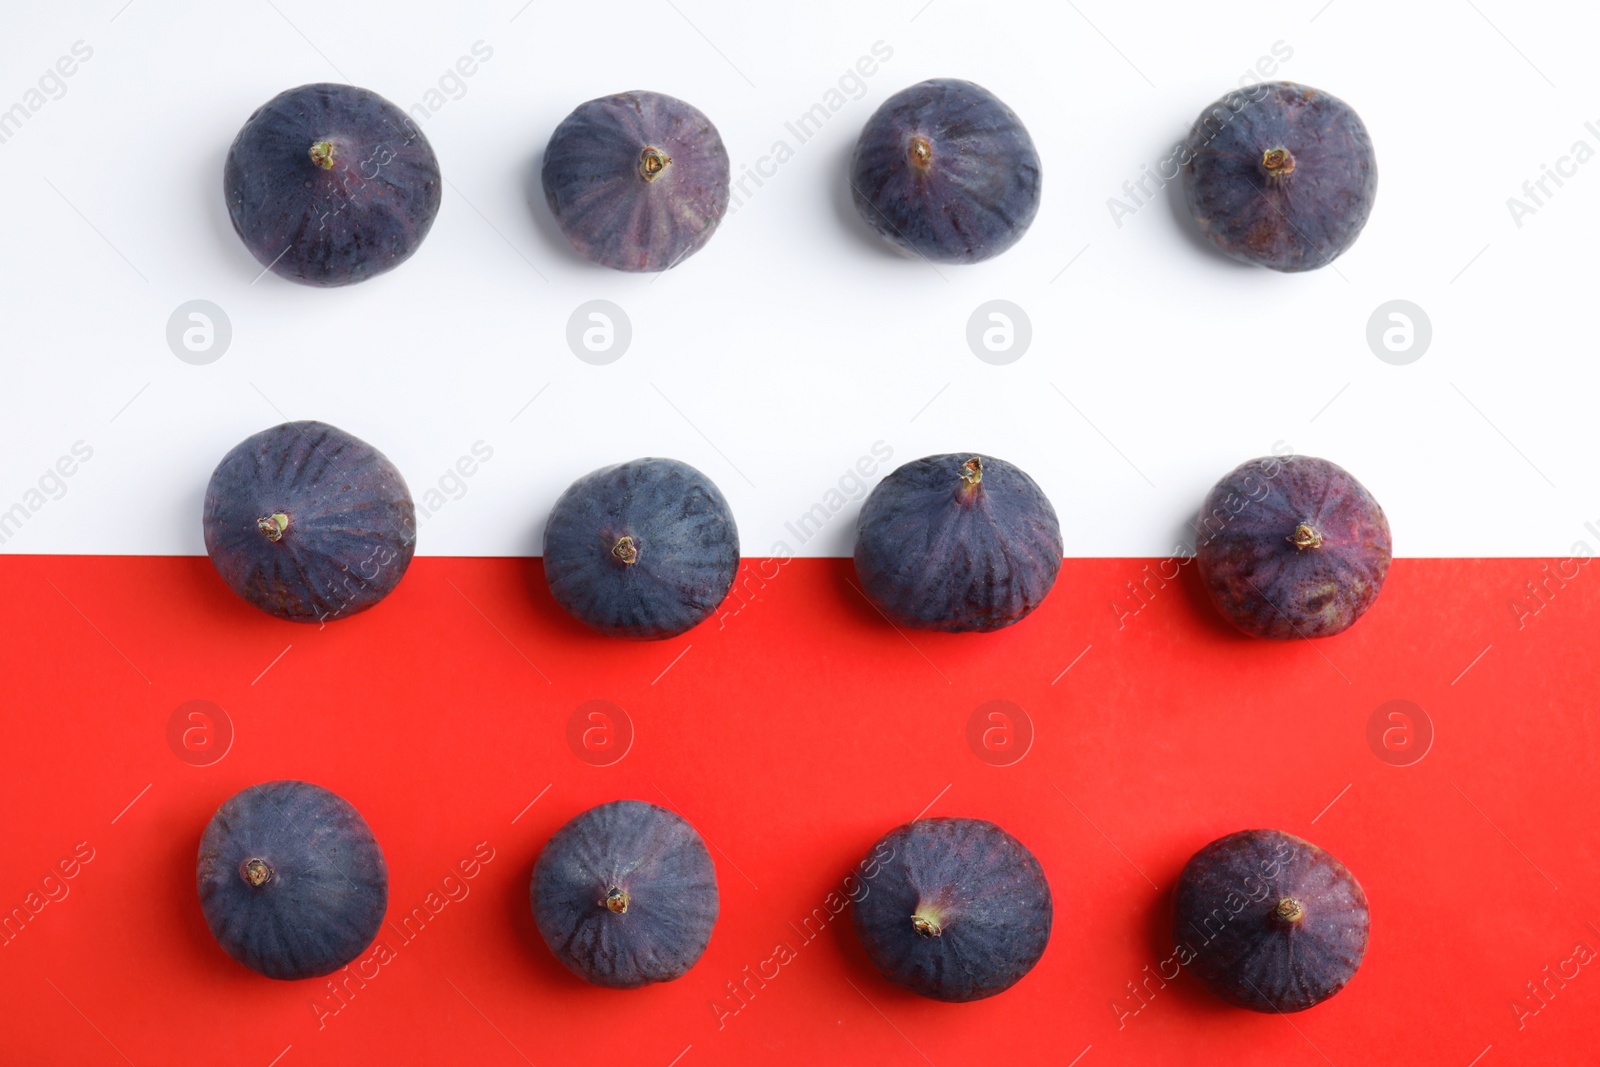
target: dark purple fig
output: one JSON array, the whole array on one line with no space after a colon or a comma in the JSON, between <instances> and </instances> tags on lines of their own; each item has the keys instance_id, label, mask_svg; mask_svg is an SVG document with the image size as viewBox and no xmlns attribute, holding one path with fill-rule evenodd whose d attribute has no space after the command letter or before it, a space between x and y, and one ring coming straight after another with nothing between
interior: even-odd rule
<instances>
[{"instance_id":1,"label":"dark purple fig","mask_svg":"<svg viewBox=\"0 0 1600 1067\"><path fill-rule=\"evenodd\" d=\"M1253 636L1283 639L1329 637L1347 630L1376 600L1389 568L1392 547L1388 519L1372 495L1342 467L1310 456L1262 457L1244 463L1224 477L1208 494L1196 523L1196 559L1201 580L1217 609L1240 630Z\"/></svg>"},{"instance_id":2,"label":"dark purple fig","mask_svg":"<svg viewBox=\"0 0 1600 1067\"><path fill-rule=\"evenodd\" d=\"M361 814L344 799L321 786L284 779L246 788L224 802L208 823L199 848L197 882L202 909L215 940L236 960L271 979L301 979L327 974L353 961L374 941L385 914L388 896L387 868L382 851Z\"/></svg>"},{"instance_id":3,"label":"dark purple fig","mask_svg":"<svg viewBox=\"0 0 1600 1067\"><path fill-rule=\"evenodd\" d=\"M715 125L700 111L682 100L656 92L634 91L588 101L577 108L556 128L546 149L542 170L542 183L548 203L564 235L581 256L603 266L631 272L663 272L699 250L711 237L728 206L730 174L728 155Z\"/></svg>"},{"instance_id":4,"label":"dark purple fig","mask_svg":"<svg viewBox=\"0 0 1600 1067\"><path fill-rule=\"evenodd\" d=\"M1189 209L1204 234L1230 257L1288 273L1315 269L1329 264L1355 242L1371 213L1377 189L1377 169L1370 136L1354 109L1337 98L1306 86L1280 81L1233 92L1212 105L1197 119L1187 141L1182 164L1183 189Z\"/></svg>"},{"instance_id":5,"label":"dark purple fig","mask_svg":"<svg viewBox=\"0 0 1600 1067\"><path fill-rule=\"evenodd\" d=\"M621 800L592 807L565 824L546 844L535 863L530 889L531 907L541 935L555 956L577 975L597 985L626 989L679 978L698 961L708 944L720 908L714 865L702 839L688 822L664 808L642 801Z\"/></svg>"},{"instance_id":6,"label":"dark purple fig","mask_svg":"<svg viewBox=\"0 0 1600 1067\"><path fill-rule=\"evenodd\" d=\"M1261 1012L1292 1012L1306 1010L1339 992L1356 973L1368 945L1369 907L1361 886L1341 863L1313 843L1277 830L1249 830L1231 834L1207 844L1186 863L1175 890L1175 934L1181 958L1192 956L1188 967L1213 993L1233 1005Z\"/></svg>"},{"instance_id":7,"label":"dark purple fig","mask_svg":"<svg viewBox=\"0 0 1600 1067\"><path fill-rule=\"evenodd\" d=\"M989 91L971 82L936 78L913 85L888 98L869 119L855 146L849 175L854 203L867 224L900 250L938 262L973 263L1001 254L1020 239L1037 215L1041 186L1041 163L1033 141L1017 115Z\"/></svg>"},{"instance_id":8,"label":"dark purple fig","mask_svg":"<svg viewBox=\"0 0 1600 1067\"><path fill-rule=\"evenodd\" d=\"M738 532L728 502L707 475L676 459L644 458L596 470L574 482L556 502L546 525L543 546L545 578L555 599L570 614L604 634L637 639L662 639L681 634L710 616L730 590L739 562Z\"/></svg>"},{"instance_id":9,"label":"dark purple fig","mask_svg":"<svg viewBox=\"0 0 1600 1067\"><path fill-rule=\"evenodd\" d=\"M233 226L255 259L289 281L325 287L356 283L393 269L415 253L432 226L441 202L442 179L436 156L420 129L402 110L374 92L353 86L319 82L284 91L256 110L241 128L226 157L223 188Z\"/></svg>"},{"instance_id":10,"label":"dark purple fig","mask_svg":"<svg viewBox=\"0 0 1600 1067\"><path fill-rule=\"evenodd\" d=\"M867 859L879 865L877 874L853 906L854 926L866 953L885 978L925 997L962 1003L992 996L1012 986L1033 968L1047 947L1053 920L1052 894L1039 862L1025 846L991 821L967 818L927 818L908 823L890 832L876 844Z\"/></svg>"},{"instance_id":11,"label":"dark purple fig","mask_svg":"<svg viewBox=\"0 0 1600 1067\"><path fill-rule=\"evenodd\" d=\"M414 507L408 488L395 466L380 451L338 428L314 420L285 423L251 436L229 451L212 474L205 498L203 528L207 552L220 575L234 591L251 604L280 618L302 622L324 621L366 610L390 594L409 566L415 545Z\"/></svg>"},{"instance_id":12,"label":"dark purple fig","mask_svg":"<svg viewBox=\"0 0 1600 1067\"><path fill-rule=\"evenodd\" d=\"M924 457L901 466L876 486L863 505L858 522L854 555L856 572L866 595L893 624L913 628L959 632L996 630L1014 624L1037 608L1052 588L1062 563L1063 543L1055 511L1038 485L1025 472L1005 461L968 452Z\"/></svg>"}]
</instances>

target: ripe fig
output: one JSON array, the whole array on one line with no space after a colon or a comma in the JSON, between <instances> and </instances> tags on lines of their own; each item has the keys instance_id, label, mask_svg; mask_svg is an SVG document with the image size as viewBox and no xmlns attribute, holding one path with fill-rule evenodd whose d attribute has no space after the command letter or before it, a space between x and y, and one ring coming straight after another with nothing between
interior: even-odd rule
<instances>
[{"instance_id":1,"label":"ripe fig","mask_svg":"<svg viewBox=\"0 0 1600 1067\"><path fill-rule=\"evenodd\" d=\"M258 608L283 619L301 622L323 621L368 610L391 592L408 568L415 546L414 506L407 486L395 466L378 450L338 428L314 420L285 423L251 436L229 451L212 474L205 498L203 528L207 551L219 574L238 595Z\"/></svg>"},{"instance_id":2,"label":"ripe fig","mask_svg":"<svg viewBox=\"0 0 1600 1067\"><path fill-rule=\"evenodd\" d=\"M1190 968L1208 989L1230 1004L1262 1012L1298 1012L1320 1003L1344 988L1359 967L1368 944L1369 906L1362 887L1342 864L1315 844L1278 830L1249 830L1230 834L1206 845L1184 866L1175 893L1175 938L1194 953Z\"/></svg>"},{"instance_id":3,"label":"ripe fig","mask_svg":"<svg viewBox=\"0 0 1600 1067\"><path fill-rule=\"evenodd\" d=\"M547 201L564 235L580 255L598 264L627 272L666 271L702 248L712 236L729 202L730 160L717 129L704 114L686 102L661 93L636 91L591 100L579 106L556 128L547 147L542 168L542 182Z\"/></svg>"},{"instance_id":4,"label":"ripe fig","mask_svg":"<svg viewBox=\"0 0 1600 1067\"><path fill-rule=\"evenodd\" d=\"M685 632L711 615L730 589L739 563L738 532L728 503L710 478L691 466L673 459L644 458L596 470L574 482L555 503L544 533L544 571L551 593L566 611L603 634L638 639L665 639Z\"/></svg>"},{"instance_id":5,"label":"ripe fig","mask_svg":"<svg viewBox=\"0 0 1600 1067\"><path fill-rule=\"evenodd\" d=\"M323 287L353 284L394 269L417 250L431 228L441 203L442 179L434 152L417 124L394 104L368 89L320 82L284 91L256 110L238 133L225 159L224 192L233 226L255 259L275 273L294 282Z\"/></svg>"},{"instance_id":6,"label":"ripe fig","mask_svg":"<svg viewBox=\"0 0 1600 1067\"><path fill-rule=\"evenodd\" d=\"M1239 90L1215 102L1196 120L1185 146L1181 177L1188 207L1203 233L1230 257L1289 273L1327 266L1354 243L1369 217L1376 195L1377 171L1371 138L1356 112L1341 100L1321 91L1284 80Z\"/></svg>"},{"instance_id":7,"label":"ripe fig","mask_svg":"<svg viewBox=\"0 0 1600 1067\"><path fill-rule=\"evenodd\" d=\"M864 220L891 244L906 252L939 262L974 263L999 255L1021 239L1037 213L1041 187L1041 163L1032 139L1016 114L989 91L971 82L953 79L935 79L918 83L888 98L867 122L858 139L850 165L853 200Z\"/></svg>"},{"instance_id":8,"label":"ripe fig","mask_svg":"<svg viewBox=\"0 0 1600 1067\"><path fill-rule=\"evenodd\" d=\"M626 989L676 979L688 971L706 950L720 907L714 866L703 840L689 823L664 808L641 801L623 800L592 807L565 824L547 843L535 863L529 897L538 929L549 948L572 972L597 985Z\"/></svg>"},{"instance_id":9,"label":"ripe fig","mask_svg":"<svg viewBox=\"0 0 1600 1067\"><path fill-rule=\"evenodd\" d=\"M1196 560L1200 577L1215 607L1240 630L1253 636L1283 639L1328 637L1346 631L1376 601L1390 565L1392 544L1387 517L1372 495L1344 469L1326 460L1301 456L1266 457L1246 462L1220 480L1206 498L1196 524Z\"/></svg>"},{"instance_id":10,"label":"ripe fig","mask_svg":"<svg viewBox=\"0 0 1600 1067\"><path fill-rule=\"evenodd\" d=\"M881 838L867 857L879 871L853 906L854 927L869 958L886 979L932 999L957 1002L978 1000L1005 991L1029 972L1041 957L1049 940L1053 918L1052 893L1038 860L1017 839L990 821L968 818L926 818L903 825Z\"/></svg>"},{"instance_id":11,"label":"ripe fig","mask_svg":"<svg viewBox=\"0 0 1600 1067\"><path fill-rule=\"evenodd\" d=\"M214 814L201 839L197 869L198 892L205 918L216 940L233 958L271 979L301 979L328 974L357 958L375 939L385 914L388 896L387 867L381 850L365 820L347 801L323 787L285 779L252 786L228 798Z\"/></svg>"},{"instance_id":12,"label":"ripe fig","mask_svg":"<svg viewBox=\"0 0 1600 1067\"><path fill-rule=\"evenodd\" d=\"M860 511L854 555L856 571L866 595L894 624L914 628L959 632L996 630L1017 622L1038 607L1053 586L1062 562L1063 544L1055 511L1041 489L1027 474L1008 462L970 452L925 457L902 465L873 489Z\"/></svg>"}]
</instances>

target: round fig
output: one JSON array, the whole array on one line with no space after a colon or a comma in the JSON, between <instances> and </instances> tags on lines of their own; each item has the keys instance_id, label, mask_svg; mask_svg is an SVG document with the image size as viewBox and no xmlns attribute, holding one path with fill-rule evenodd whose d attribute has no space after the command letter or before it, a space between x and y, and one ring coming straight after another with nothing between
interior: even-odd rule
<instances>
[{"instance_id":1,"label":"round fig","mask_svg":"<svg viewBox=\"0 0 1600 1067\"><path fill-rule=\"evenodd\" d=\"M1377 169L1370 136L1356 112L1341 100L1322 91L1281 80L1234 92L1212 104L1196 121L1186 142L1182 172L1183 191L1190 211L1203 233L1230 257L1289 273L1327 266L1354 243L1369 217L1376 195Z\"/></svg>"},{"instance_id":2,"label":"round fig","mask_svg":"<svg viewBox=\"0 0 1600 1067\"><path fill-rule=\"evenodd\" d=\"M284 619L301 622L325 621L369 609L390 593L407 570L416 544L412 496L398 470L380 451L340 429L314 420L281 424L247 438L227 453L211 476L204 502L203 529L207 551L219 574L238 595L261 610Z\"/></svg>"},{"instance_id":3,"label":"round fig","mask_svg":"<svg viewBox=\"0 0 1600 1067\"><path fill-rule=\"evenodd\" d=\"M1175 938L1194 953L1189 967L1210 991L1231 1004L1261 1012L1294 1012L1308 1009L1341 991L1354 975L1368 946L1369 907L1362 887L1341 863L1313 843L1277 830L1249 830L1231 834L1207 844L1184 866L1175 891Z\"/></svg>"},{"instance_id":4,"label":"round fig","mask_svg":"<svg viewBox=\"0 0 1600 1067\"><path fill-rule=\"evenodd\" d=\"M535 863L530 889L530 902L539 931L552 952L573 972L596 985L626 989L679 978L698 961L708 944L720 908L714 864L701 837L688 822L664 808L642 801L621 800L592 807L565 824L546 844Z\"/></svg>"},{"instance_id":5,"label":"round fig","mask_svg":"<svg viewBox=\"0 0 1600 1067\"><path fill-rule=\"evenodd\" d=\"M1041 163L1032 139L1016 114L989 91L969 81L935 78L912 86L888 98L867 122L858 139L849 168L853 200L864 221L900 250L937 262L974 263L999 255L1020 240L1037 214L1041 187Z\"/></svg>"},{"instance_id":6,"label":"round fig","mask_svg":"<svg viewBox=\"0 0 1600 1067\"><path fill-rule=\"evenodd\" d=\"M738 531L726 499L708 477L691 466L673 459L644 458L596 470L574 482L557 500L547 522L543 545L545 578L555 599L567 612L603 634L638 639L663 639L681 634L709 617L729 592L739 563Z\"/></svg>"},{"instance_id":7,"label":"round fig","mask_svg":"<svg viewBox=\"0 0 1600 1067\"><path fill-rule=\"evenodd\" d=\"M1025 472L1005 461L969 452L925 457L901 466L876 486L863 504L858 523L854 556L856 573L868 598L897 626L955 632L992 631L1014 624L1037 608L1052 588L1063 560L1063 544L1056 513L1041 489Z\"/></svg>"},{"instance_id":8,"label":"round fig","mask_svg":"<svg viewBox=\"0 0 1600 1067\"><path fill-rule=\"evenodd\" d=\"M388 896L387 867L381 850L365 820L346 800L324 788L301 781L284 780L264 783L241 790L221 805L203 832L198 855L197 882L203 914L216 940L235 960L272 979L300 979L329 974L356 959L374 941L385 914Z\"/></svg>"},{"instance_id":9,"label":"round fig","mask_svg":"<svg viewBox=\"0 0 1600 1067\"><path fill-rule=\"evenodd\" d=\"M974 1001L1006 991L1032 969L1047 947L1053 920L1052 893L1039 862L1017 839L990 821L968 818L926 818L903 825L881 838L863 863L877 865L877 875L863 882L864 893L853 905L854 926L868 957L885 978L925 997L952 1002Z\"/></svg>"},{"instance_id":10,"label":"round fig","mask_svg":"<svg viewBox=\"0 0 1600 1067\"><path fill-rule=\"evenodd\" d=\"M1219 612L1247 635L1280 639L1330 637L1351 627L1375 602L1390 566L1392 545L1387 517L1372 495L1344 469L1328 461L1306 456L1264 457L1244 463L1224 477L1208 494L1196 523L1196 560L1201 580Z\"/></svg>"},{"instance_id":11,"label":"round fig","mask_svg":"<svg viewBox=\"0 0 1600 1067\"><path fill-rule=\"evenodd\" d=\"M323 287L353 284L394 269L417 250L431 228L441 203L442 179L435 154L417 124L394 104L367 89L319 82L284 91L257 109L243 126L226 155L223 190L233 226L254 258L275 273L294 282Z\"/></svg>"},{"instance_id":12,"label":"round fig","mask_svg":"<svg viewBox=\"0 0 1600 1067\"><path fill-rule=\"evenodd\" d=\"M728 206L730 175L729 158L715 125L700 111L682 100L656 92L634 91L587 101L572 112L555 130L546 149L541 174L545 196L563 234L582 257L604 266L633 273L665 271L701 249L711 237Z\"/></svg>"}]
</instances>

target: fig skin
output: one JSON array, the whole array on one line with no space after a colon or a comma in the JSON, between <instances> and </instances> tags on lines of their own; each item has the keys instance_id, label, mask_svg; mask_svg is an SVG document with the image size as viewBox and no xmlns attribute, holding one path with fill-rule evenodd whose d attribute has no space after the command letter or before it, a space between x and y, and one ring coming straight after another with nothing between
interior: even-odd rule
<instances>
[{"instance_id":1,"label":"fig skin","mask_svg":"<svg viewBox=\"0 0 1600 1067\"><path fill-rule=\"evenodd\" d=\"M926 818L903 825L882 837L862 864L877 863L878 871L852 906L854 926L867 955L885 978L925 997L950 1002L966 1002L993 996L1011 987L1035 966L1047 946L1054 918L1050 886L1036 857L1017 839L990 821L968 818Z\"/></svg>"},{"instance_id":2,"label":"fig skin","mask_svg":"<svg viewBox=\"0 0 1600 1067\"><path fill-rule=\"evenodd\" d=\"M212 475L206 493L202 523L207 552L221 577L240 597L265 612L292 622L320 622L368 610L389 594L404 576L415 550L415 519L413 501L403 478L386 456L365 442L333 426L315 421L283 423L247 438L227 453Z\"/></svg>"},{"instance_id":3,"label":"fig skin","mask_svg":"<svg viewBox=\"0 0 1600 1067\"><path fill-rule=\"evenodd\" d=\"M1183 868L1174 895L1174 937L1195 952L1189 968L1209 990L1230 1004L1260 1012L1299 1012L1315 1006L1343 989L1357 971L1367 948L1370 922L1368 903L1362 887L1340 861L1307 840L1276 830L1246 830L1217 839L1198 851Z\"/></svg>"},{"instance_id":4,"label":"fig skin","mask_svg":"<svg viewBox=\"0 0 1600 1067\"><path fill-rule=\"evenodd\" d=\"M872 489L860 512L854 554L855 568L865 594L894 624L911 628L960 632L988 632L1012 625L1036 609L1053 587L1062 562L1063 545L1056 513L1041 489L1025 472L1003 460L970 452L931 456L905 463Z\"/></svg>"},{"instance_id":5,"label":"fig skin","mask_svg":"<svg viewBox=\"0 0 1600 1067\"><path fill-rule=\"evenodd\" d=\"M543 541L544 575L553 596L568 613L603 634L641 640L665 639L681 634L708 618L725 599L740 561L737 527L727 501L708 476L678 460L648 457L595 470L574 482L555 503L547 523Z\"/></svg>"},{"instance_id":6,"label":"fig skin","mask_svg":"<svg viewBox=\"0 0 1600 1067\"><path fill-rule=\"evenodd\" d=\"M679 978L697 962L707 947L720 907L714 864L700 835L681 817L656 805L634 800L619 800L588 809L564 825L547 843L536 861L530 886L530 902L540 934L556 957L578 976L597 985L624 990Z\"/></svg>"},{"instance_id":7,"label":"fig skin","mask_svg":"<svg viewBox=\"0 0 1600 1067\"><path fill-rule=\"evenodd\" d=\"M1308 456L1268 457L1250 460L1223 477L1209 493L1196 520L1196 560L1201 581L1217 610L1241 631L1252 636L1279 639L1330 637L1348 629L1373 605L1381 590L1391 561L1392 543L1387 517L1372 495L1347 471L1328 461Z\"/></svg>"},{"instance_id":8,"label":"fig skin","mask_svg":"<svg viewBox=\"0 0 1600 1067\"><path fill-rule=\"evenodd\" d=\"M909 87L888 98L870 118L859 136L850 164L852 198L863 219L889 243L904 252L947 263L975 263L1001 254L1021 239L1038 211L1042 179L1041 162L1031 137L1017 115L989 91L967 80L933 79Z\"/></svg>"},{"instance_id":9,"label":"fig skin","mask_svg":"<svg viewBox=\"0 0 1600 1067\"><path fill-rule=\"evenodd\" d=\"M435 220L442 199L442 179L437 158L417 124L394 104L367 89L332 83L314 83L283 91L253 112L231 145L224 166L224 195L235 230L255 259L281 277L320 288L353 284L392 270L416 253Z\"/></svg>"},{"instance_id":10,"label":"fig skin","mask_svg":"<svg viewBox=\"0 0 1600 1067\"><path fill-rule=\"evenodd\" d=\"M1187 140L1181 169L1185 200L1201 231L1229 257L1286 272L1307 271L1328 265L1355 242L1370 215L1377 191L1377 166L1370 136L1356 112L1340 99L1319 90L1281 80L1232 93L1209 106L1196 121Z\"/></svg>"},{"instance_id":11,"label":"fig skin","mask_svg":"<svg viewBox=\"0 0 1600 1067\"><path fill-rule=\"evenodd\" d=\"M592 262L626 272L657 272L669 269L701 249L710 240L726 210L730 194L730 163L717 127L702 112L686 102L658 92L633 91L591 100L581 105L557 126L546 148L540 176L547 202L560 228L576 252Z\"/></svg>"},{"instance_id":12,"label":"fig skin","mask_svg":"<svg viewBox=\"0 0 1600 1067\"><path fill-rule=\"evenodd\" d=\"M197 862L197 884L201 906L210 930L222 948L242 964L272 979L293 980L327 975L359 957L375 939L387 908L388 884L385 858L366 821L347 801L323 787L300 781L284 780L259 784L238 792L219 807L202 835Z\"/></svg>"}]
</instances>

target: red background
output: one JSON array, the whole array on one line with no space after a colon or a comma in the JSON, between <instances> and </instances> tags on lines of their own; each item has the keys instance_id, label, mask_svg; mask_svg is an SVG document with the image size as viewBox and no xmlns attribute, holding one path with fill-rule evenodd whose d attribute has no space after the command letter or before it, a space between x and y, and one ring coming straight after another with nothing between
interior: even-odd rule
<instances>
[{"instance_id":1,"label":"red background","mask_svg":"<svg viewBox=\"0 0 1600 1067\"><path fill-rule=\"evenodd\" d=\"M1569 963L1578 944L1600 949L1594 699L1600 579L1575 564L1529 601L1525 582L1547 578L1541 560L1397 560L1377 607L1351 632L1326 642L1265 643L1234 636L1198 598L1191 571L1129 591L1158 560L1069 560L1046 606L1016 627L993 635L899 634L855 590L848 560L747 561L730 613L668 643L633 644L596 638L559 614L529 560L424 558L377 610L318 629L266 617L228 594L204 558L0 558L4 703L0 909L58 896L0 942L5 1061L96 1064L392 1062L734 1064L1047 1062L1061 1064L1548 1064L1592 1057L1599 1041L1600 965ZM283 776L319 782L354 802L375 830L390 865L389 958L337 1001L323 980L276 983L235 964L211 940L195 898L198 835L218 803L243 786ZM993 818L1039 855L1056 895L1055 933L1039 966L1010 992L972 1005L928 1002L882 982L865 960L843 911L808 941L798 931L884 831L921 813ZM1163 912L1186 857L1213 837L1245 827L1276 827L1314 840L1350 866L1372 901L1372 941L1362 970L1340 996L1297 1016L1256 1015L1213 1002L1188 975L1131 993L1172 951ZM583 808L624 796L675 808L713 845L723 909L707 954L683 980L630 993L596 989L567 974L538 940L526 900L531 864L548 835ZM1414 701L1436 734L1420 762L1395 767L1368 744L1368 720L1389 700ZM1036 735L1022 760L994 767L968 745L968 720L993 699L1017 704ZM568 743L569 718L591 699L620 705L635 738L617 763L594 767ZM216 702L235 732L225 756L193 766L167 740L174 709L193 699ZM43 881L83 841L94 854L69 880ZM435 912L410 936L400 921L432 895ZM492 851L468 880L457 865ZM794 956L773 972L779 942Z\"/></svg>"}]
</instances>

